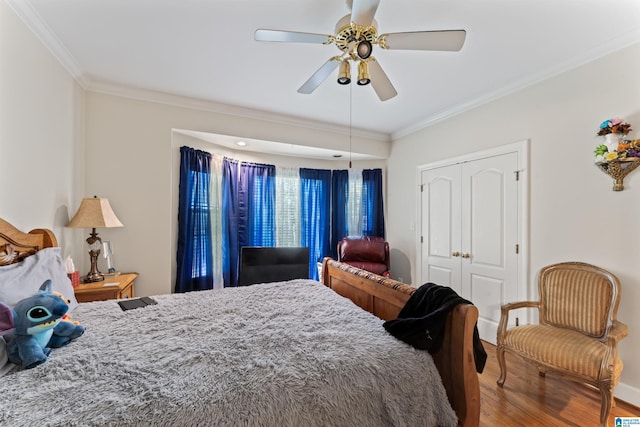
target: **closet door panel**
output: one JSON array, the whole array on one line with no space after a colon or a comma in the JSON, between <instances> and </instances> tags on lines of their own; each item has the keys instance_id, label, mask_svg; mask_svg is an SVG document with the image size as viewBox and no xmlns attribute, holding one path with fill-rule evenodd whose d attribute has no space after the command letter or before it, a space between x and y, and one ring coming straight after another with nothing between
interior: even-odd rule
<instances>
[{"instance_id":1,"label":"closet door panel","mask_svg":"<svg viewBox=\"0 0 640 427\"><path fill-rule=\"evenodd\" d=\"M422 173L421 186L421 230L422 234L421 269L422 284L428 282L451 287L460 293L461 289L459 258L455 253L460 251L460 169L458 165L454 165L429 170Z\"/></svg>"},{"instance_id":2,"label":"closet door panel","mask_svg":"<svg viewBox=\"0 0 640 427\"><path fill-rule=\"evenodd\" d=\"M462 164L462 203L461 244L463 255L461 265L462 295L477 304L480 314L478 326L482 338L494 343L502 304L517 300L517 279L518 267L516 250L517 240L517 183L514 172L517 168L517 153L512 153L477 160Z\"/></svg>"}]
</instances>

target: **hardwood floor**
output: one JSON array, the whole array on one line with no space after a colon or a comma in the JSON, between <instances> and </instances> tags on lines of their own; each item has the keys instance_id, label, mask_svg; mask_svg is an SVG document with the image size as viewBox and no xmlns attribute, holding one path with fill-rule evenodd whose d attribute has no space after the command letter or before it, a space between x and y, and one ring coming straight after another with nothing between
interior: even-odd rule
<instances>
[{"instance_id":1,"label":"hardwood floor","mask_svg":"<svg viewBox=\"0 0 640 427\"><path fill-rule=\"evenodd\" d=\"M560 426L575 426L582 427L599 426L600 404L600 392L594 388L550 375L540 377L535 367L510 354L506 354L507 374L504 389L495 384L500 373L495 354L495 346L488 343L482 342L489 356L483 373L479 375L481 394L481 406L480 427L512 426L539 426L543 427ZM614 426L614 417L640 417L640 408L618 400L610 412L608 426Z\"/></svg>"}]
</instances>

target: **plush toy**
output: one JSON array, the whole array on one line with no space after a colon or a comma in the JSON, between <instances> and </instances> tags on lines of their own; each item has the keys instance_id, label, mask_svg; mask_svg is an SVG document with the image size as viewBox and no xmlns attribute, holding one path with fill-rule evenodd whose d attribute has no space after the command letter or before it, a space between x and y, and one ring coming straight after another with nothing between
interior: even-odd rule
<instances>
[{"instance_id":1,"label":"plush toy","mask_svg":"<svg viewBox=\"0 0 640 427\"><path fill-rule=\"evenodd\" d=\"M61 321L57 324L53 330L53 334L49 340L47 347L52 348L58 348L68 344L72 340L80 336L84 333L85 329L78 321L74 321L68 313L62 316ZM53 294L58 296L68 305L71 300L66 299L62 293L54 291Z\"/></svg>"},{"instance_id":2,"label":"plush toy","mask_svg":"<svg viewBox=\"0 0 640 427\"><path fill-rule=\"evenodd\" d=\"M51 280L46 280L40 288L37 294L23 299L16 304L13 309L0 301L0 334L5 335L6 344L9 361L20 366L24 369L32 368L46 361L51 351L47 346L55 327L60 323L61 319L68 311L68 304L61 298L51 293Z\"/></svg>"}]
</instances>

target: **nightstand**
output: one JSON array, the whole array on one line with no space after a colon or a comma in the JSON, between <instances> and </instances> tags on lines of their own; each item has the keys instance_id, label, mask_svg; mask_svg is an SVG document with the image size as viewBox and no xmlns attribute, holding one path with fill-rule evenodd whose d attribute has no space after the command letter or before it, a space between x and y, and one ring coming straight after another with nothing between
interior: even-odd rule
<instances>
[{"instance_id":1,"label":"nightstand","mask_svg":"<svg viewBox=\"0 0 640 427\"><path fill-rule=\"evenodd\" d=\"M123 273L114 277L106 277L103 281L81 284L74 288L76 298L78 302L86 302L113 299L134 298L134 282L138 275L137 273Z\"/></svg>"}]
</instances>

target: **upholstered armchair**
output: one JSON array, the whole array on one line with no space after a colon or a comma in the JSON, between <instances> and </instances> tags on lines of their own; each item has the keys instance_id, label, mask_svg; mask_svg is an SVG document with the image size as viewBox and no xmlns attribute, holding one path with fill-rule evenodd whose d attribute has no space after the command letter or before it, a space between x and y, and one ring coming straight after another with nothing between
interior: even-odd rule
<instances>
[{"instance_id":1,"label":"upholstered armchair","mask_svg":"<svg viewBox=\"0 0 640 427\"><path fill-rule=\"evenodd\" d=\"M508 351L536 365L542 377L546 373L555 374L568 379L593 385L601 391L601 426L606 426L609 413L614 402L613 391L619 381L623 366L618 354L618 341L627 336L628 330L626 325L616 320L621 291L619 280L610 272L589 264L577 262L566 262L543 267L538 275L539 301L516 302L503 305L497 335L497 358L500 368L500 376L497 382L502 388L506 378L505 352ZM516 326L507 330L509 311L526 307L538 308L540 324Z\"/></svg>"},{"instance_id":2,"label":"upholstered armchair","mask_svg":"<svg viewBox=\"0 0 640 427\"><path fill-rule=\"evenodd\" d=\"M382 276L391 277L390 268L389 245L382 237L364 236L347 236L338 242L337 248L338 256L338 261L343 262L364 270L369 271Z\"/></svg>"}]
</instances>

